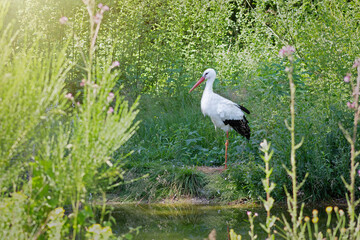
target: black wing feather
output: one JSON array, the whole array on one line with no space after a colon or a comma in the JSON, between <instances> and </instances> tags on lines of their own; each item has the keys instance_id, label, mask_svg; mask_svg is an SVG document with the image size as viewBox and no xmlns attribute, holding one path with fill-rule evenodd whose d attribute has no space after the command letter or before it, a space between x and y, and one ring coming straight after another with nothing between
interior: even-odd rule
<instances>
[{"instance_id":1,"label":"black wing feather","mask_svg":"<svg viewBox=\"0 0 360 240\"><path fill-rule=\"evenodd\" d=\"M250 139L251 131L247 120L244 115L243 119L231 119L223 121L225 125L229 125L236 131L240 134L245 137L249 140ZM247 108L246 110L248 111Z\"/></svg>"}]
</instances>

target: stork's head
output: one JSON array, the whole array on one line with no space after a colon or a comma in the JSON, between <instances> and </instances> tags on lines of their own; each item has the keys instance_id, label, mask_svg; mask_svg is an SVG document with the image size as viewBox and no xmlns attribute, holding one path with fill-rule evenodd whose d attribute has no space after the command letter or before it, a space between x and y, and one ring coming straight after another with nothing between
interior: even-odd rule
<instances>
[{"instance_id":1,"label":"stork's head","mask_svg":"<svg viewBox=\"0 0 360 240\"><path fill-rule=\"evenodd\" d=\"M203 75L194 86L190 89L189 94L192 91L198 86L205 80L210 80L208 79L214 80L216 77L216 73L214 69L210 68L206 70L205 70L203 74Z\"/></svg>"}]
</instances>

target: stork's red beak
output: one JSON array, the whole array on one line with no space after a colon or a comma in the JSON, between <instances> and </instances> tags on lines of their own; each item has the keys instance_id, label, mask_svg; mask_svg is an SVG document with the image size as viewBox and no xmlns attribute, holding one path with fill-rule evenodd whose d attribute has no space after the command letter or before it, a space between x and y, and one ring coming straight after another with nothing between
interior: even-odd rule
<instances>
[{"instance_id":1,"label":"stork's red beak","mask_svg":"<svg viewBox=\"0 0 360 240\"><path fill-rule=\"evenodd\" d=\"M201 77L195 85L190 89L189 93L192 91L204 81L206 79L203 77Z\"/></svg>"}]
</instances>

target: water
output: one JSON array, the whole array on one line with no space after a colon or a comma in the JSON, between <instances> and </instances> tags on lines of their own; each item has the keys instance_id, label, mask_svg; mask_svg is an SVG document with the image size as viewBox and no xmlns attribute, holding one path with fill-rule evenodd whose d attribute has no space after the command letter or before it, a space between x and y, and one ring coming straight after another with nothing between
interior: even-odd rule
<instances>
[{"instance_id":1,"label":"water","mask_svg":"<svg viewBox=\"0 0 360 240\"><path fill-rule=\"evenodd\" d=\"M113 207L112 215L116 220L116 225L112 226L114 233L118 235L127 233L131 227L134 228L141 226L140 233L133 239L144 240L153 240L202 239L207 238L212 229L216 229L217 235L217 240L223 240L227 239L229 229L234 229L237 234L241 234L244 239L250 239L249 235L250 225L248 221L247 211L254 213L258 213L258 217L255 218L255 232L258 236L258 239L266 239L267 235L260 226L260 223L264 223L266 219L266 213L263 207L252 205L204 205L182 204L142 204L138 205L132 204L120 204ZM319 207L319 231L326 232L326 225L327 215L325 211L325 207ZM276 206L271 210L271 214L281 218L284 214L289 220L289 215L285 206ZM304 211L304 216L312 216L313 207L307 207ZM333 221L336 217L333 215Z\"/></svg>"},{"instance_id":2,"label":"water","mask_svg":"<svg viewBox=\"0 0 360 240\"><path fill-rule=\"evenodd\" d=\"M158 240L165 239L202 239L207 238L212 229L216 229L217 235L217 240L223 240L227 239L228 229L234 229L237 234L241 234L245 240L249 238L248 232L250 225L248 221L247 211L255 212L259 215L255 220L255 231L259 239L265 239L266 235L259 225L259 220L266 220L266 211L262 208L251 205L239 206L201 205L166 205L162 204L144 205L128 205L119 205L114 208L112 215L116 220L116 226L113 226L113 231L117 234L127 233L130 227L135 228L141 225L140 233L134 239L149 240L154 239ZM277 207L274 211L279 212L287 211L285 209Z\"/></svg>"}]
</instances>

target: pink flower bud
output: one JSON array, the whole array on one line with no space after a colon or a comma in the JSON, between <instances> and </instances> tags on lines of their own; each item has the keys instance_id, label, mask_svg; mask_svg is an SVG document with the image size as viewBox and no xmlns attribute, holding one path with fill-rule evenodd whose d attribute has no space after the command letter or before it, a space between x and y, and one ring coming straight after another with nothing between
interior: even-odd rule
<instances>
[{"instance_id":1,"label":"pink flower bud","mask_svg":"<svg viewBox=\"0 0 360 240\"><path fill-rule=\"evenodd\" d=\"M115 110L111 107L110 106L107 112L109 114L113 113L114 111Z\"/></svg>"},{"instance_id":2,"label":"pink flower bud","mask_svg":"<svg viewBox=\"0 0 360 240\"><path fill-rule=\"evenodd\" d=\"M109 11L111 9L106 5L102 7L102 10L105 11Z\"/></svg>"},{"instance_id":3,"label":"pink flower bud","mask_svg":"<svg viewBox=\"0 0 360 240\"><path fill-rule=\"evenodd\" d=\"M354 101L353 103L347 102L347 106L351 109L355 109L356 104L355 103Z\"/></svg>"},{"instance_id":4,"label":"pink flower bud","mask_svg":"<svg viewBox=\"0 0 360 240\"><path fill-rule=\"evenodd\" d=\"M344 76L344 81L345 83L349 83L350 81L351 73L347 73L345 77Z\"/></svg>"},{"instance_id":5,"label":"pink flower bud","mask_svg":"<svg viewBox=\"0 0 360 240\"><path fill-rule=\"evenodd\" d=\"M103 4L101 3L99 3L98 6L98 8L102 9L103 8Z\"/></svg>"},{"instance_id":6,"label":"pink flower bud","mask_svg":"<svg viewBox=\"0 0 360 240\"><path fill-rule=\"evenodd\" d=\"M97 13L94 17L94 22L97 24L99 24L101 21L103 17L102 13Z\"/></svg>"},{"instance_id":7,"label":"pink flower bud","mask_svg":"<svg viewBox=\"0 0 360 240\"><path fill-rule=\"evenodd\" d=\"M247 211L247 215L250 216L251 216L252 212L251 214L251 211Z\"/></svg>"},{"instance_id":8,"label":"pink flower bud","mask_svg":"<svg viewBox=\"0 0 360 240\"><path fill-rule=\"evenodd\" d=\"M84 80L83 78L81 82L80 83L81 88L82 87L85 86L86 82L85 78Z\"/></svg>"},{"instance_id":9,"label":"pink flower bud","mask_svg":"<svg viewBox=\"0 0 360 240\"><path fill-rule=\"evenodd\" d=\"M61 17L59 20L60 24L66 24L68 22L68 18L65 16Z\"/></svg>"},{"instance_id":10,"label":"pink flower bud","mask_svg":"<svg viewBox=\"0 0 360 240\"><path fill-rule=\"evenodd\" d=\"M360 176L360 170L359 168L358 172L359 178Z\"/></svg>"},{"instance_id":11,"label":"pink flower bud","mask_svg":"<svg viewBox=\"0 0 360 240\"><path fill-rule=\"evenodd\" d=\"M121 65L120 64L118 61L114 61L111 66L111 68L117 67Z\"/></svg>"},{"instance_id":12,"label":"pink flower bud","mask_svg":"<svg viewBox=\"0 0 360 240\"><path fill-rule=\"evenodd\" d=\"M114 93L110 92L108 97L107 98L108 103L109 102L113 100L114 96Z\"/></svg>"},{"instance_id":13,"label":"pink flower bud","mask_svg":"<svg viewBox=\"0 0 360 240\"><path fill-rule=\"evenodd\" d=\"M292 53L296 52L295 51L295 48L293 46L287 45L288 46L284 46L279 52L279 55L280 57L284 57L292 55Z\"/></svg>"},{"instance_id":14,"label":"pink flower bud","mask_svg":"<svg viewBox=\"0 0 360 240\"><path fill-rule=\"evenodd\" d=\"M73 100L74 99L72 94L71 93L67 93L65 96L65 98L70 99L68 100Z\"/></svg>"},{"instance_id":15,"label":"pink flower bud","mask_svg":"<svg viewBox=\"0 0 360 240\"><path fill-rule=\"evenodd\" d=\"M355 68L359 66L360 66L360 57L358 60L357 58L354 62L353 66L351 67Z\"/></svg>"}]
</instances>

